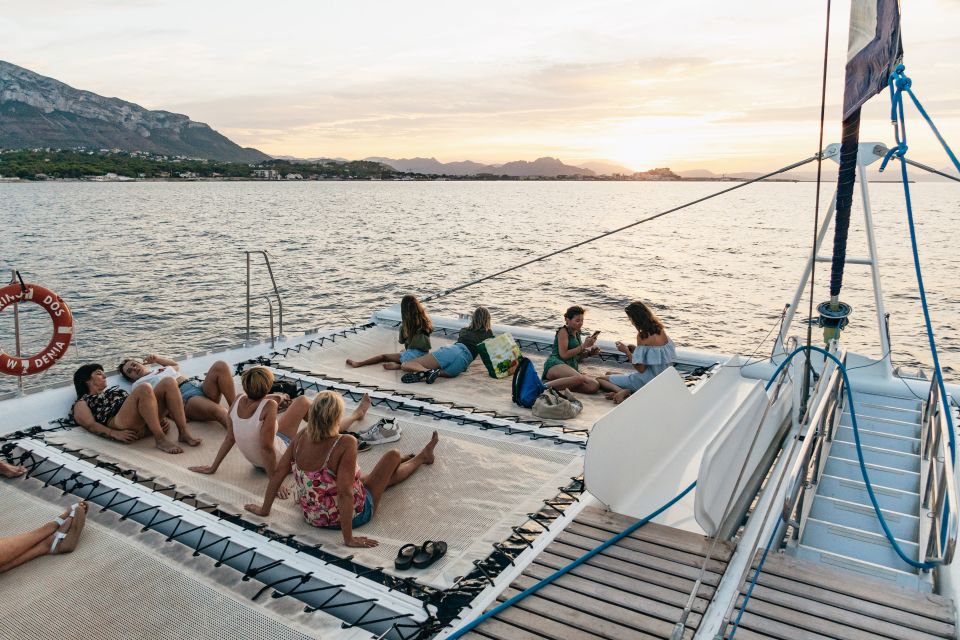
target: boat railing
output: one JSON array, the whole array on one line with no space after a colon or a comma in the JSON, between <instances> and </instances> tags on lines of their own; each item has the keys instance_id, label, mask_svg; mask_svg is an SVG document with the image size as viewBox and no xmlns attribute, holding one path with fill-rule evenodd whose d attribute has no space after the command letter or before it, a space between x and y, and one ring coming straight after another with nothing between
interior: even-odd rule
<instances>
[{"instance_id":1,"label":"boat railing","mask_svg":"<svg viewBox=\"0 0 960 640\"><path fill-rule=\"evenodd\" d=\"M271 346L275 346L277 336L283 337L283 305L281 295L274 274L268 253L264 250L246 250L246 323L245 342L249 345L251 337L251 316L252 300L260 298L265 299L269 306ZM268 272L273 290L258 294L251 294L251 257L255 254L261 255ZM279 331L277 335L274 330L274 316L273 307L274 299L277 304L279 320Z\"/></svg>"},{"instance_id":2,"label":"boat railing","mask_svg":"<svg viewBox=\"0 0 960 640\"><path fill-rule=\"evenodd\" d=\"M799 537L800 523L805 507L805 497L809 488L817 484L828 444L832 441L842 413L844 385L840 370L832 360L828 358L811 402L812 408L807 411L797 437L802 440L797 457L786 479L787 492L784 499L782 515L783 521L791 525L791 539ZM846 359L845 354L838 354L838 358L845 363ZM830 352L837 353L833 347Z\"/></svg>"},{"instance_id":3,"label":"boat railing","mask_svg":"<svg viewBox=\"0 0 960 640\"><path fill-rule=\"evenodd\" d=\"M951 563L956 545L958 530L958 508L952 454L949 444L947 413L950 409L940 394L940 387L934 378L924 407L921 423L921 439L922 473L925 477L921 499L923 509L928 510L930 527L929 534L923 542L925 549L921 557L928 563L946 565Z\"/></svg>"}]
</instances>

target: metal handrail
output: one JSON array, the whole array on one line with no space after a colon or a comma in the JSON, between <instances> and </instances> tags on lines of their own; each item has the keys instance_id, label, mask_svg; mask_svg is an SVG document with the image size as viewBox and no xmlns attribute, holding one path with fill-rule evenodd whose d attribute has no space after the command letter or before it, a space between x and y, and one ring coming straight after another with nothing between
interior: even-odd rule
<instances>
[{"instance_id":1,"label":"metal handrail","mask_svg":"<svg viewBox=\"0 0 960 640\"><path fill-rule=\"evenodd\" d=\"M957 493L953 465L950 454L948 432L949 426L946 416L949 406L944 405L936 379L931 384L921 423L921 460L927 464L927 479L921 497L921 505L929 510L932 521L926 546L925 561L945 565L952 563L958 535Z\"/></svg>"},{"instance_id":2,"label":"metal handrail","mask_svg":"<svg viewBox=\"0 0 960 640\"><path fill-rule=\"evenodd\" d=\"M818 480L824 442L832 440L837 414L836 410L841 404L843 385L839 367L830 359L826 365L825 370L818 383L814 397L816 404L812 411L808 411L804 420L807 426L802 435L802 443L797 457L786 479L788 490L785 495L782 512L783 521L796 525L799 521L791 519L797 509L802 509L802 496L809 482L815 484ZM845 363L845 354L840 359Z\"/></svg>"},{"instance_id":3,"label":"metal handrail","mask_svg":"<svg viewBox=\"0 0 960 640\"><path fill-rule=\"evenodd\" d=\"M283 337L283 303L268 254L265 250L246 250L246 325L245 342L250 343L251 325L250 321L252 296L251 291L251 254L262 254L272 284L273 292L258 296L266 299L269 305L270 319L271 347L275 346L276 336ZM279 321L279 334L274 334L273 297L277 301Z\"/></svg>"}]
</instances>

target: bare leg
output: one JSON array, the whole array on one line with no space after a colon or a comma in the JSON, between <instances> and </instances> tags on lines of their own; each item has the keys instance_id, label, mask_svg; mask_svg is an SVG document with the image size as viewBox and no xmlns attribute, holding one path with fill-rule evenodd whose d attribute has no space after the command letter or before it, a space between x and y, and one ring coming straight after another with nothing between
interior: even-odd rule
<instances>
[{"instance_id":1,"label":"bare leg","mask_svg":"<svg viewBox=\"0 0 960 640\"><path fill-rule=\"evenodd\" d=\"M231 368L225 361L217 361L211 366L206 375L201 386L205 396L215 403L219 404L221 397L225 399L228 406L232 406L236 398L236 392ZM226 427L226 422L221 423Z\"/></svg>"},{"instance_id":2,"label":"bare leg","mask_svg":"<svg viewBox=\"0 0 960 640\"><path fill-rule=\"evenodd\" d=\"M168 415L172 418L178 429L178 440L191 446L196 446L200 444L201 440L192 436L189 431L185 409L179 387L173 378L167 378L162 380L155 386L154 391L157 400L158 414L162 417Z\"/></svg>"},{"instance_id":3,"label":"bare leg","mask_svg":"<svg viewBox=\"0 0 960 640\"><path fill-rule=\"evenodd\" d=\"M356 368L383 363L400 363L400 353L389 353L387 354L381 354L362 360L347 359L346 364L352 367Z\"/></svg>"},{"instance_id":4,"label":"bare leg","mask_svg":"<svg viewBox=\"0 0 960 640\"><path fill-rule=\"evenodd\" d=\"M547 387L559 390L566 389L589 394L596 393L600 387L599 383L593 378L580 373L571 367L565 364L558 364L553 366L547 371L546 382Z\"/></svg>"},{"instance_id":5,"label":"bare leg","mask_svg":"<svg viewBox=\"0 0 960 640\"><path fill-rule=\"evenodd\" d=\"M364 394L363 398L351 415L346 417L342 418L339 426L340 432L348 431L351 426L363 419L366 413L369 409L371 405L371 401L368 394Z\"/></svg>"},{"instance_id":6,"label":"bare leg","mask_svg":"<svg viewBox=\"0 0 960 640\"><path fill-rule=\"evenodd\" d=\"M596 378L600 388L604 391L614 393L621 390L621 387L613 383L609 379L609 375L616 375L614 374L609 374L604 376L600 376Z\"/></svg>"},{"instance_id":7,"label":"bare leg","mask_svg":"<svg viewBox=\"0 0 960 640\"><path fill-rule=\"evenodd\" d=\"M26 473L26 467L21 465L15 466L0 459L0 475L10 478L17 477Z\"/></svg>"},{"instance_id":8,"label":"bare leg","mask_svg":"<svg viewBox=\"0 0 960 640\"><path fill-rule=\"evenodd\" d=\"M294 399L285 412L280 415L278 419L278 433L282 433L292 441L297 434L300 424L306 417L312 403L311 399L304 396L300 396Z\"/></svg>"},{"instance_id":9,"label":"bare leg","mask_svg":"<svg viewBox=\"0 0 960 640\"><path fill-rule=\"evenodd\" d=\"M204 396L195 396L190 398L186 404L185 409L187 418L191 420L209 422L217 422L226 429L228 425L228 410L220 404Z\"/></svg>"},{"instance_id":10,"label":"bare leg","mask_svg":"<svg viewBox=\"0 0 960 640\"><path fill-rule=\"evenodd\" d=\"M0 574L35 558L50 553L54 535L58 530L58 525L54 522L50 522L30 532L22 534L0 538ZM61 517L66 520L59 530L67 535L65 539L61 540L58 552L65 553L72 551L75 547L83 527L87 506L86 502L80 502L76 508L78 512L82 510L83 514L78 517L67 517L69 512L65 512Z\"/></svg>"},{"instance_id":11,"label":"bare leg","mask_svg":"<svg viewBox=\"0 0 960 640\"><path fill-rule=\"evenodd\" d=\"M408 361L402 364L400 368L404 371L409 372L421 372L440 368L440 365L436 358L433 354L428 354Z\"/></svg>"},{"instance_id":12,"label":"bare leg","mask_svg":"<svg viewBox=\"0 0 960 640\"><path fill-rule=\"evenodd\" d=\"M122 406L119 412L111 421L117 428L142 430L143 425L156 440L156 446L165 452L175 454L182 453L182 449L167 439L159 418L157 401L153 389L147 384L136 387Z\"/></svg>"},{"instance_id":13,"label":"bare leg","mask_svg":"<svg viewBox=\"0 0 960 640\"><path fill-rule=\"evenodd\" d=\"M360 478L372 495L376 510L380 504L381 499L386 488L400 483L407 479L421 466L425 464L434 464L434 450L439 441L438 435L435 431L430 441L416 456L404 458L398 449L392 449L385 454L370 473Z\"/></svg>"}]
</instances>

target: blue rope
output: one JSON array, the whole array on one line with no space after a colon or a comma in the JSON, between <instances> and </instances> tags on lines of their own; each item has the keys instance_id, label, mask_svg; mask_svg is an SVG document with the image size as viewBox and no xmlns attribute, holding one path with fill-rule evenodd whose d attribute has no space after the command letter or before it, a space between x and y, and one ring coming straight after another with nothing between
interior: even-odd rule
<instances>
[{"instance_id":1,"label":"blue rope","mask_svg":"<svg viewBox=\"0 0 960 640\"><path fill-rule=\"evenodd\" d=\"M890 76L889 85L891 97L891 114L897 145L889 150L885 156L880 168L882 172L890 159L895 156L901 160L901 170L913 258L927 334L933 361L935 379L938 385L943 403L948 407L948 398L944 384L925 291L919 258L906 163L904 159L908 148L903 105L903 93L907 92L929 125L959 172L960 164L911 89L912 80L904 74L904 65L900 64ZM946 413L951 461L956 463L956 444L952 412L948 409Z\"/></svg>"},{"instance_id":2,"label":"blue rope","mask_svg":"<svg viewBox=\"0 0 960 640\"><path fill-rule=\"evenodd\" d=\"M782 362L764 388L769 389L784 367L799 353L809 349L821 353L836 363L844 381L844 386L850 409L851 421L861 473L870 499L880 524L888 541L897 555L907 564L921 570L929 570L938 565L934 562L917 562L906 556L891 532L878 504L865 464L862 452L852 392L845 367L837 357L822 348L814 346L801 346L796 349ZM734 623L728 640L733 639L771 547L779 527L773 530L752 578L744 599ZM945 536L946 518L941 524L941 539Z\"/></svg>"},{"instance_id":3,"label":"blue rope","mask_svg":"<svg viewBox=\"0 0 960 640\"><path fill-rule=\"evenodd\" d=\"M693 482L679 494L655 511L605 542L520 593L483 614L451 634L446 640L456 640L471 631L484 621L496 615L547 585L629 535L665 511L689 493L695 486L697 482Z\"/></svg>"}]
</instances>

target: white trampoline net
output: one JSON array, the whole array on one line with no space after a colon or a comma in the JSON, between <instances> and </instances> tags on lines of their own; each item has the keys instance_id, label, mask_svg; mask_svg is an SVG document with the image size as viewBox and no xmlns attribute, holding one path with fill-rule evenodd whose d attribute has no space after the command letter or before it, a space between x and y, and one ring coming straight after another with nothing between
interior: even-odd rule
<instances>
[{"instance_id":1,"label":"white trampoline net","mask_svg":"<svg viewBox=\"0 0 960 640\"><path fill-rule=\"evenodd\" d=\"M128 445L102 439L79 428L49 433L47 441L96 454L103 459L157 478L157 482L175 484L181 492L196 493L200 500L220 505L221 510L238 513L251 522L267 522L272 530L284 535L293 533L300 542L322 545L324 550L343 558L352 554L357 562L404 577L413 576L418 582L443 589L473 569L472 561L488 557L492 544L510 537L512 527L524 523L527 514L541 509L543 500L552 497L582 471L581 451L574 445L559 446L550 442L537 443L425 417L415 418L404 412L392 414L374 408L354 430L364 429L381 417L394 417L403 430L401 441L359 453L359 464L366 473L391 446L410 453L419 452L436 429L441 437L435 464L421 467L409 480L386 491L372 521L358 530L359 534L379 540L380 546L370 549L346 548L339 531L318 529L306 523L298 506L291 500L277 500L270 515L264 520L243 509L245 503L261 503L268 477L253 467L234 446L215 475L191 473L186 467L211 463L223 439L224 429L213 423L191 423L193 434L204 439L202 444L177 456L161 453L148 438ZM425 540L442 540L448 543L448 554L426 570L395 571L393 561L399 548L406 543L422 544Z\"/></svg>"},{"instance_id":2,"label":"white trampoline net","mask_svg":"<svg viewBox=\"0 0 960 640\"><path fill-rule=\"evenodd\" d=\"M345 365L346 358L359 360L384 353L397 353L400 348L397 329L375 326L337 339L299 352L291 351L285 356L276 358L279 363L315 373L333 379L341 379L403 392L421 394L438 400L468 405L506 415L516 415L537 419L532 412L513 403L511 377L496 379L490 377L478 357L464 373L455 378L439 378L432 386L425 383L406 384L401 381L402 371L386 370L379 364L356 368ZM594 422L614 408L614 404L601 394L574 394L583 404L583 411L575 418L563 421L566 426L582 429L590 429ZM581 364L581 373L597 376L610 371L627 374L629 370L621 363L607 362L591 359ZM549 351L537 352L528 350L523 353L532 361L540 375ZM430 338L434 349L453 344L457 337L435 334Z\"/></svg>"},{"instance_id":3,"label":"white trampoline net","mask_svg":"<svg viewBox=\"0 0 960 640\"><path fill-rule=\"evenodd\" d=\"M227 567L215 568L210 558L193 558L185 546L163 542L165 537L150 531L141 534L137 523L119 521L116 513L101 513L92 503L78 548L73 553L35 559L0 575L0 602L4 603L0 624L0 638L55 638L59 640L165 639L254 640L334 637L348 640L371 637L361 629L342 630L341 621L320 612L303 614L303 604L290 598L269 601L268 606L249 599L261 585L240 581L241 574ZM0 481L0 536L27 532L51 520L77 499L33 480Z\"/></svg>"}]
</instances>

